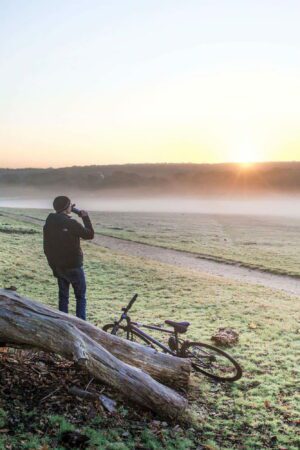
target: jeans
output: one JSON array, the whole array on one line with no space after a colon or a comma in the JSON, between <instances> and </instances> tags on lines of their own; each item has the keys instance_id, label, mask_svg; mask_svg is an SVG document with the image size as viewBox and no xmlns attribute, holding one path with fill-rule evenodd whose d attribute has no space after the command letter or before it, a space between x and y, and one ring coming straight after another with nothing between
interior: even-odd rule
<instances>
[{"instance_id":1,"label":"jeans","mask_svg":"<svg viewBox=\"0 0 300 450\"><path fill-rule=\"evenodd\" d=\"M69 288L71 283L73 288L76 300L76 316L86 321L86 285L85 274L82 266L78 268L66 269L56 268L56 273L58 281L59 293L59 310L68 314L69 294Z\"/></svg>"}]
</instances>

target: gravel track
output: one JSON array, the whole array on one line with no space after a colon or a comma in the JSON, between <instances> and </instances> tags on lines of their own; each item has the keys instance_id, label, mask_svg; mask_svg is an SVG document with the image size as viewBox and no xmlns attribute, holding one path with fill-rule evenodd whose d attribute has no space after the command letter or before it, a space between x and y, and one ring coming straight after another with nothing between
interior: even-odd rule
<instances>
[{"instance_id":1,"label":"gravel track","mask_svg":"<svg viewBox=\"0 0 300 450\"><path fill-rule=\"evenodd\" d=\"M234 280L246 283L257 284L278 290L282 290L294 295L300 296L300 279L286 275L280 275L262 271L258 269L247 268L236 265L205 259L191 253L187 252L164 248L108 236L101 235L96 235L93 242L98 245L116 251L129 255L141 257L167 264L193 270Z\"/></svg>"},{"instance_id":2,"label":"gravel track","mask_svg":"<svg viewBox=\"0 0 300 450\"><path fill-rule=\"evenodd\" d=\"M93 243L100 246L128 255L140 257L166 264L225 278L245 283L260 285L277 290L281 290L293 295L300 296L300 278L293 277L288 275L281 275L263 271L253 268L240 267L239 262L235 265L203 258L192 253L145 244L119 238L96 234ZM42 225L44 221L30 216L1 213L4 215L27 222Z\"/></svg>"}]
</instances>

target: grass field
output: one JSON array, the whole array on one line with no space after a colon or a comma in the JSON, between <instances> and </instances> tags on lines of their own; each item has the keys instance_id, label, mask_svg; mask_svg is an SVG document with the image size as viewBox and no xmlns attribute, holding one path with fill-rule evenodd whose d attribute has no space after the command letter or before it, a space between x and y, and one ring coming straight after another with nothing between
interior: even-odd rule
<instances>
[{"instance_id":1,"label":"grass field","mask_svg":"<svg viewBox=\"0 0 300 450\"><path fill-rule=\"evenodd\" d=\"M222 261L233 263L240 263L248 267L253 267L276 273L300 276L300 219L294 218L226 215L142 213L126 213L92 212L91 216L97 232L108 235L180 250L184 250ZM44 218L48 212L41 210L15 210L15 212L24 213L33 217Z\"/></svg>"},{"instance_id":2,"label":"grass field","mask_svg":"<svg viewBox=\"0 0 300 450\"><path fill-rule=\"evenodd\" d=\"M88 282L88 320L100 326L112 320L134 292L139 292L139 299L132 311L132 316L146 322L162 323L165 318L190 320L192 324L189 333L190 338L209 342L213 333L221 326L231 326L240 333L240 343L230 351L238 358L244 369L244 378L231 386L217 385L201 376L193 379L189 395L191 404L200 423L200 431L191 430L176 442L170 438L159 441L146 429L150 437L149 448L196 448L200 443L210 449L251 449L276 448L297 449L300 441L296 438L296 427L299 422L299 411L296 404L297 399L296 382L298 373L296 351L299 338L299 298L293 297L258 286L242 285L215 277L203 276L190 272L137 258L117 254L84 242L85 264ZM56 284L46 263L42 250L42 236L40 227L0 216L0 286L17 286L19 293L56 307L57 299ZM42 444L47 442L47 436L35 436L22 430L22 448L41 448ZM18 437L18 428L14 435L2 433L0 437L0 448L8 448ZM122 442L122 447L92 447L97 448L134 448L135 436L133 431L130 442ZM3 406L0 398L0 413ZM87 425L82 421L82 430ZM126 214L124 220L129 220Z\"/></svg>"}]
</instances>

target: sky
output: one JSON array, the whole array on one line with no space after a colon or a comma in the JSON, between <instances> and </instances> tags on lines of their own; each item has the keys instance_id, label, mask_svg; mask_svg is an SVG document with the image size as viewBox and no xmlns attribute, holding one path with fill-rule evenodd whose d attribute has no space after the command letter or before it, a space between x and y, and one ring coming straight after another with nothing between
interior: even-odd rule
<instances>
[{"instance_id":1,"label":"sky","mask_svg":"<svg viewBox=\"0 0 300 450\"><path fill-rule=\"evenodd\" d=\"M77 165L170 162L218 163L223 162L281 161L300 160L300 2L289 0L254 0L250 2L237 0L50 0L0 0L0 167L57 167Z\"/></svg>"}]
</instances>

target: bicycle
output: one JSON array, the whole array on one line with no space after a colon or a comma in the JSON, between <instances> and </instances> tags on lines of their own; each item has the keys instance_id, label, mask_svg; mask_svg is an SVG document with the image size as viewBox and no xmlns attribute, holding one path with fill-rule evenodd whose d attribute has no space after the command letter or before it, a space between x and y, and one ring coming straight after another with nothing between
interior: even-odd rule
<instances>
[{"instance_id":1,"label":"bicycle","mask_svg":"<svg viewBox=\"0 0 300 450\"><path fill-rule=\"evenodd\" d=\"M156 350L159 349L165 353L178 357L190 359L193 369L217 381L228 382L238 381L242 375L242 368L235 359L224 351L218 348L205 343L179 339L179 334L186 333L190 323L185 321L183 322L176 322L169 320L165 320L165 323L173 328L172 330L155 325L147 325L132 321L128 313L139 295L135 294L126 307L122 307L122 313L120 319L110 324L106 324L103 328L104 331L132 341L136 341L149 346ZM170 334L168 341L168 346L154 338L140 329L142 327L148 329L157 331L163 333ZM122 321L126 321L126 325L121 325Z\"/></svg>"}]
</instances>

